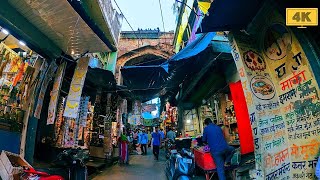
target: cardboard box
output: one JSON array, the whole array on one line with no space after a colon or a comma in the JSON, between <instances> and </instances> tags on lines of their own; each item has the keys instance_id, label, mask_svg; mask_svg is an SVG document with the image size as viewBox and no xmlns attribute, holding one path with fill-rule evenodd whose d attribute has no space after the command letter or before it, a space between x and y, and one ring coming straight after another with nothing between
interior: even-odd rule
<instances>
[{"instance_id":1,"label":"cardboard box","mask_svg":"<svg viewBox=\"0 0 320 180\"><path fill-rule=\"evenodd\" d=\"M8 173L3 164L1 160L0 161L0 176L2 180L13 180L13 175Z\"/></svg>"},{"instance_id":2,"label":"cardboard box","mask_svg":"<svg viewBox=\"0 0 320 180\"><path fill-rule=\"evenodd\" d=\"M32 167L28 162L19 155L17 154L11 153L6 151L2 151L1 156L0 154L0 159L2 162L2 163L8 174L13 174L11 175L19 174L23 172L23 167Z\"/></svg>"}]
</instances>

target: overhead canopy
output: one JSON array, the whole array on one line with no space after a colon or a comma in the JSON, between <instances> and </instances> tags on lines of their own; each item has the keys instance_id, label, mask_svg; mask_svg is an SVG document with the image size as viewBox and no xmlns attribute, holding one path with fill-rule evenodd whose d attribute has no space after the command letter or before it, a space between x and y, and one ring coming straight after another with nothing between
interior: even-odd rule
<instances>
[{"instance_id":1,"label":"overhead canopy","mask_svg":"<svg viewBox=\"0 0 320 180\"><path fill-rule=\"evenodd\" d=\"M101 40L98 36L80 16L73 8L68 1L64 0L65 1L33 0L11 0L7 2L12 6L33 25L41 31L45 35L51 40L63 51L67 54L80 54L88 51L91 52L102 52L111 51L104 41Z\"/></svg>"},{"instance_id":2,"label":"overhead canopy","mask_svg":"<svg viewBox=\"0 0 320 180\"><path fill-rule=\"evenodd\" d=\"M197 32L198 33L214 32L246 29L247 25L251 22L259 10L265 0L214 0L211 5L208 11L209 16L204 17L200 26Z\"/></svg>"},{"instance_id":3,"label":"overhead canopy","mask_svg":"<svg viewBox=\"0 0 320 180\"><path fill-rule=\"evenodd\" d=\"M198 54L207 48L207 47L215 35L217 33L205 33L198 36L195 40L191 42L184 48L176 54L169 59L169 63L171 62L178 61L180 60L189 58L194 56Z\"/></svg>"},{"instance_id":4,"label":"overhead canopy","mask_svg":"<svg viewBox=\"0 0 320 180\"><path fill-rule=\"evenodd\" d=\"M124 83L124 85L128 86L131 89L159 89L167 79L168 75L167 71L161 66L157 65L155 66L125 66L121 68L121 73L123 77Z\"/></svg>"},{"instance_id":5,"label":"overhead canopy","mask_svg":"<svg viewBox=\"0 0 320 180\"><path fill-rule=\"evenodd\" d=\"M88 70L86 76L85 83L89 83L90 86L94 88L101 88L105 90L115 90L116 88L116 82L113 74L111 71L98 68L94 68L88 67Z\"/></svg>"}]
</instances>

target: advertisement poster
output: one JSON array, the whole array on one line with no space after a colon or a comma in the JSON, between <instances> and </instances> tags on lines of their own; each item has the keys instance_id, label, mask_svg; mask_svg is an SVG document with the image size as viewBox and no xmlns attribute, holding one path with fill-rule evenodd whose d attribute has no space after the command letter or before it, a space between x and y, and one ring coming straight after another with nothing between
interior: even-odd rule
<instances>
[{"instance_id":1,"label":"advertisement poster","mask_svg":"<svg viewBox=\"0 0 320 180\"><path fill-rule=\"evenodd\" d=\"M79 109L80 100L84 83L86 76L86 75L88 68L89 58L86 57L84 58L79 59L70 87L69 93L67 98L65 111L64 112L64 116L66 117L73 118L77 118Z\"/></svg>"},{"instance_id":2,"label":"advertisement poster","mask_svg":"<svg viewBox=\"0 0 320 180\"><path fill-rule=\"evenodd\" d=\"M54 124L55 118L56 116L56 112L57 106L60 90L62 83L62 81L64 74L66 66L66 63L64 63L60 65L57 71L56 76L54 82L53 88L50 94L50 96L51 96L48 110L48 114L47 125L52 124Z\"/></svg>"},{"instance_id":3,"label":"advertisement poster","mask_svg":"<svg viewBox=\"0 0 320 180\"><path fill-rule=\"evenodd\" d=\"M37 119L40 119L41 109L42 111L43 102L46 90L47 90L48 85L50 81L53 77L55 72L58 67L56 63L53 61L52 61L44 77L43 82L41 86L41 87L39 95L37 104L34 115Z\"/></svg>"}]
</instances>

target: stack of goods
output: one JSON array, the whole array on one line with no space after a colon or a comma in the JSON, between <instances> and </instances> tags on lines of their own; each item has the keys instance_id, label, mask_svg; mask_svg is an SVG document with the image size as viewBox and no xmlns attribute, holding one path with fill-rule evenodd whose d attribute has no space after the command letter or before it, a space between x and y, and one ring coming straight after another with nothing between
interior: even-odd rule
<instances>
[{"instance_id":1,"label":"stack of goods","mask_svg":"<svg viewBox=\"0 0 320 180\"><path fill-rule=\"evenodd\" d=\"M66 98L62 97L59 98L58 107L58 115L56 116L55 129L55 137L56 145L57 147L61 147L63 144L63 137L64 121L63 112L64 114L65 102Z\"/></svg>"},{"instance_id":2,"label":"stack of goods","mask_svg":"<svg viewBox=\"0 0 320 180\"><path fill-rule=\"evenodd\" d=\"M31 84L32 77L35 69L31 65L31 60L28 60L32 57L22 57L2 43L0 45L1 52L0 53L0 125L1 129L9 130L17 132L21 132L22 128L22 120L24 115L22 111L29 107L23 107L28 96L29 87L28 84Z\"/></svg>"}]
</instances>

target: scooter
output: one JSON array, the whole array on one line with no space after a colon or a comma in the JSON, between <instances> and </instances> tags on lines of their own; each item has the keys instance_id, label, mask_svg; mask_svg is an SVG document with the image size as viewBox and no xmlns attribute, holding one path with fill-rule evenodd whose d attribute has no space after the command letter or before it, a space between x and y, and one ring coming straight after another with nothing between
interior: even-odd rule
<instances>
[{"instance_id":1,"label":"scooter","mask_svg":"<svg viewBox=\"0 0 320 180\"><path fill-rule=\"evenodd\" d=\"M172 153L170 157L167 161L166 166L166 175L168 180L191 180L194 173L195 166L194 157L193 153L190 150L182 149L180 153L176 152L177 151L172 150Z\"/></svg>"},{"instance_id":2,"label":"scooter","mask_svg":"<svg viewBox=\"0 0 320 180\"><path fill-rule=\"evenodd\" d=\"M174 140L170 139L166 141L166 144L165 148L166 146L165 151L166 159L169 159L171 155L171 150L175 150L176 149Z\"/></svg>"},{"instance_id":3,"label":"scooter","mask_svg":"<svg viewBox=\"0 0 320 180\"><path fill-rule=\"evenodd\" d=\"M77 149L68 149L58 154L57 159L54 163L55 164L53 168L35 170L34 168L26 168L24 171L23 176L22 174L21 179L26 180L87 180L88 178L87 168L85 164L87 162L85 161L89 159L89 153L87 150Z\"/></svg>"}]
</instances>

